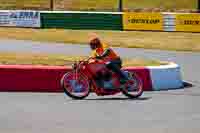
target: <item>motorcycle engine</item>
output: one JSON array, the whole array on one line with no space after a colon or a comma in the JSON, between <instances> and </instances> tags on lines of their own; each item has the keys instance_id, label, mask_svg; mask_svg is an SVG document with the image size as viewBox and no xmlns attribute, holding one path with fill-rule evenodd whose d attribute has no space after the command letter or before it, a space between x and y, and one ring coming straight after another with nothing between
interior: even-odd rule
<instances>
[{"instance_id":1,"label":"motorcycle engine","mask_svg":"<svg viewBox=\"0 0 200 133\"><path fill-rule=\"evenodd\" d=\"M103 85L104 83L104 88L107 89L114 89L113 83L112 80L108 80L110 81L104 81L104 82Z\"/></svg>"},{"instance_id":2,"label":"motorcycle engine","mask_svg":"<svg viewBox=\"0 0 200 133\"><path fill-rule=\"evenodd\" d=\"M110 89L114 88L112 78L112 72L101 72L103 71L97 73L98 77L98 79L96 79L97 83L98 86L105 89Z\"/></svg>"}]
</instances>

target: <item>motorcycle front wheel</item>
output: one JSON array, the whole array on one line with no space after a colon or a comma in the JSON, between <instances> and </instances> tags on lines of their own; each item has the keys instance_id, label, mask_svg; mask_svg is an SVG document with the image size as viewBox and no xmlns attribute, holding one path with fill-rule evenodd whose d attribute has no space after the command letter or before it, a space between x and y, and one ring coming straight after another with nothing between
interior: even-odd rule
<instances>
[{"instance_id":1,"label":"motorcycle front wheel","mask_svg":"<svg viewBox=\"0 0 200 133\"><path fill-rule=\"evenodd\" d=\"M69 73L64 74L61 80L61 86L63 89L65 94L73 99L77 99L80 100L85 98L89 95L90 91L90 87L88 79L85 75L81 73L77 73L73 71L71 72L67 72Z\"/></svg>"}]
</instances>

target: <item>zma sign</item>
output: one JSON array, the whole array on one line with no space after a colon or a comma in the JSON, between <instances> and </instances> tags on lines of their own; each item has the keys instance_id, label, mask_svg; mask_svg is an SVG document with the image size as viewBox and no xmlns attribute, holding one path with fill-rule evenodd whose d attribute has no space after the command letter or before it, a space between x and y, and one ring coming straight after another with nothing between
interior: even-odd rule
<instances>
[{"instance_id":1,"label":"zma sign","mask_svg":"<svg viewBox=\"0 0 200 133\"><path fill-rule=\"evenodd\" d=\"M29 11L21 11L17 12L13 12L10 14L10 18L24 18L27 19L25 18L30 19L35 18L39 18L39 12Z\"/></svg>"}]
</instances>

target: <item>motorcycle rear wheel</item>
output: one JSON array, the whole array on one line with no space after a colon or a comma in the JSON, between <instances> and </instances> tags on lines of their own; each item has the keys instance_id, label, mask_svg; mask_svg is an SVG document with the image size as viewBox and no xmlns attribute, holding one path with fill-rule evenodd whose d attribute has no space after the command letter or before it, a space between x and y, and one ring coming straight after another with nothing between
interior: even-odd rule
<instances>
[{"instance_id":1,"label":"motorcycle rear wheel","mask_svg":"<svg viewBox=\"0 0 200 133\"><path fill-rule=\"evenodd\" d=\"M140 97L143 93L143 85L142 81L139 76L135 73L133 72L129 72L128 77L129 75L129 79L125 84L123 88L121 88L122 93L126 96L132 99Z\"/></svg>"},{"instance_id":2,"label":"motorcycle rear wheel","mask_svg":"<svg viewBox=\"0 0 200 133\"><path fill-rule=\"evenodd\" d=\"M73 71L71 72L67 72L69 73L64 74L61 80L61 86L63 89L65 94L73 99L81 100L82 99L86 98L90 93L90 87L88 79L85 75L81 73L77 73Z\"/></svg>"}]
</instances>

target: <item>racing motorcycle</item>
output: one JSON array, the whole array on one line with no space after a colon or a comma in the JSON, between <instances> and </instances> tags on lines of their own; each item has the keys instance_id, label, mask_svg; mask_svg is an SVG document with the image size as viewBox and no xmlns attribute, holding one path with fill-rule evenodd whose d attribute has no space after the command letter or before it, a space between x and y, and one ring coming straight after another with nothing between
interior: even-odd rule
<instances>
[{"instance_id":1,"label":"racing motorcycle","mask_svg":"<svg viewBox=\"0 0 200 133\"><path fill-rule=\"evenodd\" d=\"M124 71L122 70L127 77L128 80L127 80L125 84L121 85L120 82L120 76L116 73L113 72L106 67L104 62L97 60L93 58L89 58L89 59L77 62L75 62L72 66L72 71L68 72L64 74L61 80L61 86L63 89L65 94L72 98L73 99L83 99L85 98L92 92L96 93L98 97L99 96L114 95L122 92L123 94L129 98L137 98L141 96L143 92L143 86L142 82L140 78L136 73L132 72Z\"/></svg>"}]
</instances>

